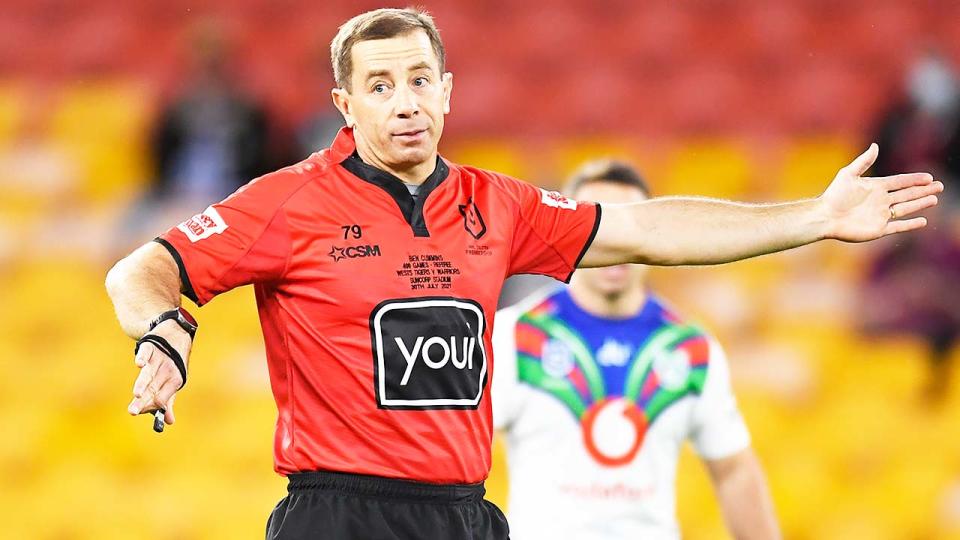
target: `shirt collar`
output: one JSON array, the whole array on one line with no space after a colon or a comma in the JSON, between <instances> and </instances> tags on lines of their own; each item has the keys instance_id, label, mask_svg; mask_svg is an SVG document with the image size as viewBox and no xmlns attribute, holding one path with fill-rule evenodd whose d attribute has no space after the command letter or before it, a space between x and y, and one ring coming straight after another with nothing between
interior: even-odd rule
<instances>
[{"instance_id":1,"label":"shirt collar","mask_svg":"<svg viewBox=\"0 0 960 540\"><path fill-rule=\"evenodd\" d=\"M393 198L406 221L412 228L415 236L429 236L429 232L423 216L423 207L431 192L435 189L448 177L450 169L443 159L437 156L435 169L421 185L415 199L410 193L399 178L394 175L362 161L357 152L352 128L343 127L330 147L330 159L361 180L379 187Z\"/></svg>"}]
</instances>

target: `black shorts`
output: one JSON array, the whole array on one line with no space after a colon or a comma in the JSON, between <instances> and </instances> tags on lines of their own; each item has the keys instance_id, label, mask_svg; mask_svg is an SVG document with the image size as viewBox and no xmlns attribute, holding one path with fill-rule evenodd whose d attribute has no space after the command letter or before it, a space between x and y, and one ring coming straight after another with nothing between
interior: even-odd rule
<instances>
[{"instance_id":1,"label":"black shorts","mask_svg":"<svg viewBox=\"0 0 960 540\"><path fill-rule=\"evenodd\" d=\"M503 513L491 502L484 500L484 484L432 484L370 476L330 472L308 472L289 475L288 495L275 507L267 523L266 540L304 540L308 539L365 540L503 540L509 538L509 529Z\"/></svg>"}]
</instances>

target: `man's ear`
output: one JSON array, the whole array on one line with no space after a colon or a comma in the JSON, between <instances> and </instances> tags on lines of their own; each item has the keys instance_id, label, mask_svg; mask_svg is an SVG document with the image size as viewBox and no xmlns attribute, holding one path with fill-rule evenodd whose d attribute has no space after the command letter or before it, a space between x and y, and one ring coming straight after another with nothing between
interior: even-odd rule
<instances>
[{"instance_id":1,"label":"man's ear","mask_svg":"<svg viewBox=\"0 0 960 540\"><path fill-rule=\"evenodd\" d=\"M451 109L450 108L451 97L453 86L453 73L447 72L442 75L442 81L444 96L444 106L443 110L444 114L449 114Z\"/></svg>"},{"instance_id":2,"label":"man's ear","mask_svg":"<svg viewBox=\"0 0 960 540\"><path fill-rule=\"evenodd\" d=\"M334 105L339 111L343 117L345 123L348 128L353 128L355 124L350 101L351 97L348 91L341 88L335 88L331 90L331 95Z\"/></svg>"}]
</instances>

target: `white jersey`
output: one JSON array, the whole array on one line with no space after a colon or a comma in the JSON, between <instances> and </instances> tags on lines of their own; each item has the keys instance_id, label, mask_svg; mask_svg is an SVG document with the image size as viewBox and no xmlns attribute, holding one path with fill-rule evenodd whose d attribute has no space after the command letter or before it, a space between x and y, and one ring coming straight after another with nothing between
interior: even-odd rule
<instances>
[{"instance_id":1,"label":"white jersey","mask_svg":"<svg viewBox=\"0 0 960 540\"><path fill-rule=\"evenodd\" d=\"M738 409L730 386L728 368L721 346L698 329L679 319L651 297L638 315L625 319L601 319L577 307L565 288L498 312L493 337L495 360L492 391L495 427L506 434L510 483L508 513L511 535L515 540L562 539L679 539L679 529L675 516L675 475L682 443L689 439L697 453L707 460L730 456L749 446L749 435Z\"/></svg>"}]
</instances>

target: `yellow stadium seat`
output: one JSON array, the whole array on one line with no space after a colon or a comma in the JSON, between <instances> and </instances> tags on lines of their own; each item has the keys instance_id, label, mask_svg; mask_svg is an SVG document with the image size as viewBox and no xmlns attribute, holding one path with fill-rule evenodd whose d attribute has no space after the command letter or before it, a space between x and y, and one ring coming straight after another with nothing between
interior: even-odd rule
<instances>
[{"instance_id":1,"label":"yellow stadium seat","mask_svg":"<svg viewBox=\"0 0 960 540\"><path fill-rule=\"evenodd\" d=\"M561 187L577 169L587 162L599 159L615 159L624 161L628 164L636 167L637 171L649 184L651 189L655 195L659 195L659 179L662 174L662 167L656 158L656 154L650 150L650 144L643 141L627 139L620 137L614 139L601 137L565 140L557 144L553 150L554 157L552 161L557 164L559 176L558 183Z\"/></svg>"},{"instance_id":2,"label":"yellow stadium seat","mask_svg":"<svg viewBox=\"0 0 960 540\"><path fill-rule=\"evenodd\" d=\"M518 144L505 142L497 140L474 140L450 146L449 150L444 149L444 155L448 155L454 162L466 164L485 169L494 171L521 179L528 180L529 169L526 167L529 163L529 156L524 155Z\"/></svg>"},{"instance_id":3,"label":"yellow stadium seat","mask_svg":"<svg viewBox=\"0 0 960 540\"><path fill-rule=\"evenodd\" d=\"M744 199L750 195L752 185L756 180L756 168L747 149L741 144L723 140L708 140L704 141L691 141L682 145L674 151L668 160L664 172L663 193L674 194L689 194L712 197Z\"/></svg>"},{"instance_id":4,"label":"yellow stadium seat","mask_svg":"<svg viewBox=\"0 0 960 540\"><path fill-rule=\"evenodd\" d=\"M715 539L730 538L726 532L718 504L714 495L708 472L700 459L693 451L689 444L685 444L681 452L677 473L677 516L684 538L697 539Z\"/></svg>"},{"instance_id":5,"label":"yellow stadium seat","mask_svg":"<svg viewBox=\"0 0 960 540\"><path fill-rule=\"evenodd\" d=\"M22 86L12 82L0 83L0 148L7 146L16 134L19 128L23 109L23 96L24 90Z\"/></svg>"},{"instance_id":6,"label":"yellow stadium seat","mask_svg":"<svg viewBox=\"0 0 960 540\"><path fill-rule=\"evenodd\" d=\"M66 145L81 164L83 173L82 194L94 201L109 200L118 195L123 195L141 186L148 180L145 148L149 107L146 91L138 85L121 81L104 81L87 84L78 84L64 88L52 121L51 134L54 139Z\"/></svg>"},{"instance_id":7,"label":"yellow stadium seat","mask_svg":"<svg viewBox=\"0 0 960 540\"><path fill-rule=\"evenodd\" d=\"M784 152L783 167L780 177L778 199L782 200L815 197L821 194L840 168L846 165L859 153L854 142L844 138L834 137L813 137L789 142Z\"/></svg>"},{"instance_id":8,"label":"yellow stadium seat","mask_svg":"<svg viewBox=\"0 0 960 540\"><path fill-rule=\"evenodd\" d=\"M485 482L485 486L487 490L486 498L495 504L506 513L508 512L508 498L509 476L508 466L506 456L506 449L504 439L499 435L495 435L492 454L492 464L490 474Z\"/></svg>"}]
</instances>

